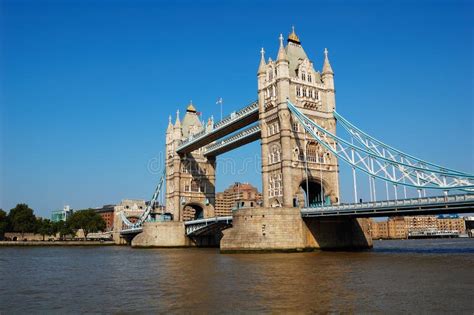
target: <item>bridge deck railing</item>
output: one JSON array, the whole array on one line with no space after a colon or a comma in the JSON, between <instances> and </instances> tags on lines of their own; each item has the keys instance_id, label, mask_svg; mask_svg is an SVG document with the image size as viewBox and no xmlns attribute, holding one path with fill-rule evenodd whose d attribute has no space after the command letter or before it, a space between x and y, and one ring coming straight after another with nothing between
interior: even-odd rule
<instances>
[{"instance_id":1,"label":"bridge deck railing","mask_svg":"<svg viewBox=\"0 0 474 315\"><path fill-rule=\"evenodd\" d=\"M239 140L248 136L254 135L255 133L260 132L260 127L259 125L255 125L236 134L225 139L209 145L205 148L205 153L208 153L216 150L226 146L227 145L234 143L234 142Z\"/></svg>"},{"instance_id":2,"label":"bridge deck railing","mask_svg":"<svg viewBox=\"0 0 474 315\"><path fill-rule=\"evenodd\" d=\"M303 208L301 212L322 211L334 211L351 210L364 209L403 206L417 205L438 204L457 203L455 202L474 201L474 194L460 194L462 195L440 196L435 196L419 198L414 198L394 200L381 201L369 202L358 203L344 204L320 207L310 208Z\"/></svg>"},{"instance_id":3,"label":"bridge deck railing","mask_svg":"<svg viewBox=\"0 0 474 315\"><path fill-rule=\"evenodd\" d=\"M178 148L178 150L185 147L191 143L204 137L210 133L214 132L225 127L230 124L251 114L258 110L258 103L259 102L255 101L248 106L236 112L232 112L231 114L220 121L214 124L213 128L209 130L205 129L202 131L187 138L182 141Z\"/></svg>"}]
</instances>

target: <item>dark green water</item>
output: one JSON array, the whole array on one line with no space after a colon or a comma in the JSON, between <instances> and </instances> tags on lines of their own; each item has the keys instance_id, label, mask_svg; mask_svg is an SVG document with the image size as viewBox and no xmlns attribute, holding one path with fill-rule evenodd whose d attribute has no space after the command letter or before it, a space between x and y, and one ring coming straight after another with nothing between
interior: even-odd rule
<instances>
[{"instance_id":1,"label":"dark green water","mask_svg":"<svg viewBox=\"0 0 474 315\"><path fill-rule=\"evenodd\" d=\"M283 254L257 254L223 255L213 249L157 249L141 250L124 247L41 247L0 248L0 313L130 313L134 312L147 313L249 313L321 312L392 313L459 313L474 314L474 239L438 240L376 241L374 250L365 252L322 252Z\"/></svg>"}]
</instances>

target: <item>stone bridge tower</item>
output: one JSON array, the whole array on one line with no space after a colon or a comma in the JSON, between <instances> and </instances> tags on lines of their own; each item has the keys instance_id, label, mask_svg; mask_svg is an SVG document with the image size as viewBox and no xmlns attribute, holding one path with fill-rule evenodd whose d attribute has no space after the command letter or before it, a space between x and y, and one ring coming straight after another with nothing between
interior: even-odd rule
<instances>
[{"instance_id":1,"label":"stone bridge tower","mask_svg":"<svg viewBox=\"0 0 474 315\"><path fill-rule=\"evenodd\" d=\"M307 56L294 29L288 37L286 47L283 42L283 36L280 34L280 45L277 57L275 61L270 58L265 62L263 47L261 53L261 59L257 74L258 80L259 117L260 121L262 138L261 144L262 160L262 182L264 207L301 207L307 205L317 205L322 203L339 203L338 163L337 159L310 137L298 122L293 119L287 107L287 99L300 108L303 113L328 130L335 133L335 119L332 112L335 108L334 74L328 59L328 53L325 49L322 72L316 71L311 60Z\"/></svg>"},{"instance_id":2,"label":"stone bridge tower","mask_svg":"<svg viewBox=\"0 0 474 315\"><path fill-rule=\"evenodd\" d=\"M173 213L173 220L178 221L184 221L214 216L215 192L215 172L216 162L215 157L205 157L202 153L202 148L187 154L180 155L176 151L181 141L204 130L204 128L211 128L213 123L211 119L204 125L200 120L199 115L192 103L188 105L184 118L181 122L178 111L175 123L173 126L170 116L166 136L166 206L167 212Z\"/></svg>"}]
</instances>

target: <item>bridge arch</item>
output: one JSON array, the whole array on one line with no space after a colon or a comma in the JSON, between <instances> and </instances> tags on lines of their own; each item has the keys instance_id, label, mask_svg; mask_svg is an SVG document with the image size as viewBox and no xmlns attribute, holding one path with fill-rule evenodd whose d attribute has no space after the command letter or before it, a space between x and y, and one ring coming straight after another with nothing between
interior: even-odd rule
<instances>
[{"instance_id":1,"label":"bridge arch","mask_svg":"<svg viewBox=\"0 0 474 315\"><path fill-rule=\"evenodd\" d=\"M188 221L192 220L203 219L204 217L204 210L205 208L203 204L196 202L192 202L185 204L183 207L183 221Z\"/></svg>"},{"instance_id":2,"label":"bridge arch","mask_svg":"<svg viewBox=\"0 0 474 315\"><path fill-rule=\"evenodd\" d=\"M300 207L320 207L323 203L326 204L328 203L327 198L328 192L326 188L328 184L323 180L317 178L313 178L309 177L308 180L304 179L300 182L299 189L300 194L299 195L298 202Z\"/></svg>"}]
</instances>

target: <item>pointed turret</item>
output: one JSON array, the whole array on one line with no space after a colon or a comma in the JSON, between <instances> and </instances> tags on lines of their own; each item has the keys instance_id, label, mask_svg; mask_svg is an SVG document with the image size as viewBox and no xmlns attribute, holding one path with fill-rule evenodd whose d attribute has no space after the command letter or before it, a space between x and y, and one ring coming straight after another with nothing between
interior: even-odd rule
<instances>
[{"instance_id":1,"label":"pointed turret","mask_svg":"<svg viewBox=\"0 0 474 315\"><path fill-rule=\"evenodd\" d=\"M293 25L292 28L292 33L289 34L288 38L288 42L292 42L296 44L300 45L301 43L298 36L296 35L295 30Z\"/></svg>"},{"instance_id":2,"label":"pointed turret","mask_svg":"<svg viewBox=\"0 0 474 315\"><path fill-rule=\"evenodd\" d=\"M330 64L328 57L328 51L326 47L324 51L325 57L322 72L322 74L334 74L334 73Z\"/></svg>"},{"instance_id":3,"label":"pointed turret","mask_svg":"<svg viewBox=\"0 0 474 315\"><path fill-rule=\"evenodd\" d=\"M277 58L277 62L283 60L288 61L288 57L283 43L283 36L281 33L279 38L280 42L280 45Z\"/></svg>"},{"instance_id":4,"label":"pointed turret","mask_svg":"<svg viewBox=\"0 0 474 315\"><path fill-rule=\"evenodd\" d=\"M172 118L170 114L169 116L168 123L167 132L169 132L173 130Z\"/></svg>"},{"instance_id":5,"label":"pointed turret","mask_svg":"<svg viewBox=\"0 0 474 315\"><path fill-rule=\"evenodd\" d=\"M263 74L265 73L266 69L265 57L264 56L265 52L263 46L260 52L261 54L261 58L258 70L258 75Z\"/></svg>"},{"instance_id":6,"label":"pointed turret","mask_svg":"<svg viewBox=\"0 0 474 315\"><path fill-rule=\"evenodd\" d=\"M179 117L180 113L179 110L177 110L176 115L176 119L174 127L176 128L180 128L181 126L180 118Z\"/></svg>"}]
</instances>

